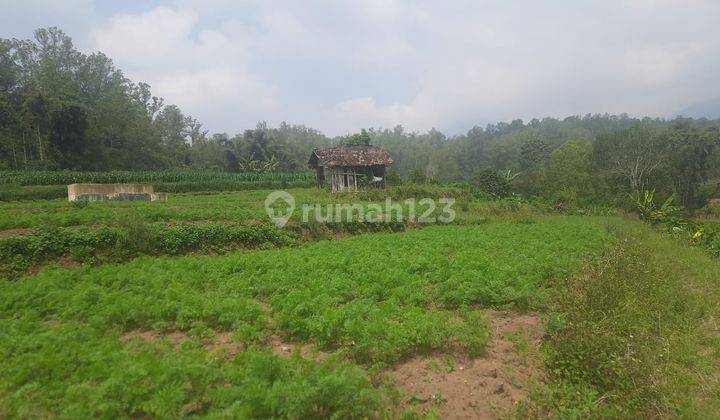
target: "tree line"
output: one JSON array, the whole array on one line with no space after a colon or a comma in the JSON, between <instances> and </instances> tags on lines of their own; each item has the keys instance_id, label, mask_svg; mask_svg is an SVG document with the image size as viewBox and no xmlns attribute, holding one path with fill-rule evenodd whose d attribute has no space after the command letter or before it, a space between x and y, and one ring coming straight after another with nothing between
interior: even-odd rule
<instances>
[{"instance_id":1,"label":"tree line","mask_svg":"<svg viewBox=\"0 0 720 420\"><path fill-rule=\"evenodd\" d=\"M11 169L135 170L183 168L211 169L236 172L250 170L301 170L297 156L308 154L313 147L329 144L329 139L317 131L306 127L283 124L277 128L270 128L264 123L233 137L223 134L208 135L202 124L175 105L165 103L164 99L152 95L149 84L132 82L102 53L83 54L74 47L71 38L56 27L36 30L34 40L0 39L0 168Z\"/></svg>"},{"instance_id":2,"label":"tree line","mask_svg":"<svg viewBox=\"0 0 720 420\"><path fill-rule=\"evenodd\" d=\"M232 136L225 133L209 134L198 120L153 94L148 84L132 82L102 53L83 54L74 47L71 38L55 27L36 30L34 40L0 39L0 169L146 170L163 169L190 169L235 172L304 171L312 148L340 144L373 144L387 147L394 160L390 177L417 182L457 182L481 179L494 185L509 185L518 194L547 196L560 201L607 202L639 190L654 189L661 195L676 194L685 207L699 207L710 197L718 194L717 186L707 181L720 177L720 160L718 150L720 120L630 118L626 115L591 115L504 122L470 129L467 133L449 137L434 129L424 133L406 131L401 125L391 129L371 128L347 136L331 138L312 128L284 123L272 128L262 121L253 128Z\"/></svg>"}]
</instances>

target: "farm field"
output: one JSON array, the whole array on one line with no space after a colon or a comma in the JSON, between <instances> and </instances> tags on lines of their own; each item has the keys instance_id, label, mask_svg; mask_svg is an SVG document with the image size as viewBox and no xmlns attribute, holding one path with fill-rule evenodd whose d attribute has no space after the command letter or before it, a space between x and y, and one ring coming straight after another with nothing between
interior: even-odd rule
<instances>
[{"instance_id":1,"label":"farm field","mask_svg":"<svg viewBox=\"0 0 720 420\"><path fill-rule=\"evenodd\" d=\"M622 7L567 2L464 4L401 1L333 2L330 7L299 2L118 2L85 0L78 2L4 2L0 39L0 419L576 419L720 419L720 87L719 1L622 3Z\"/></svg>"},{"instance_id":2,"label":"farm field","mask_svg":"<svg viewBox=\"0 0 720 420\"><path fill-rule=\"evenodd\" d=\"M67 197L66 185L74 183L152 183L158 191L177 193L201 191L234 191L255 190L259 188L299 188L315 186L314 177L307 173L241 173L186 171L124 171L82 172L66 171L0 171L0 200L51 199Z\"/></svg>"},{"instance_id":3,"label":"farm field","mask_svg":"<svg viewBox=\"0 0 720 420\"><path fill-rule=\"evenodd\" d=\"M16 271L0 284L0 417L177 417L334 417L533 416L708 416L718 411L718 293L719 263L704 251L620 216L576 216L551 214L527 204L474 197L466 191L436 189L435 195L458 194L456 222L450 225L395 224L374 234L353 222L333 226L304 226L295 219L282 230L264 220L263 200L269 191L176 195L166 202L101 202L78 206L59 199L0 203L4 229L3 246L70 233L81 246L27 271ZM98 257L101 246L116 252L172 232L176 241L208 242L207 249L171 247L107 258ZM380 202L374 195L335 196L313 189L290 190L299 203ZM115 231L125 242L111 236L106 244L81 241L93 232ZM387 192L401 199L419 191L392 189ZM71 264L64 258L75 253L89 257ZM225 248L209 246L220 237L230 241Z\"/></svg>"},{"instance_id":4,"label":"farm field","mask_svg":"<svg viewBox=\"0 0 720 420\"><path fill-rule=\"evenodd\" d=\"M226 252L233 249L291 245L334 235L370 231L394 231L407 229L413 222L407 219L399 220L395 212L387 223L362 223L354 213L350 224L343 213L343 223L303 223L300 208L305 204L318 204L324 216L338 204L385 204L384 196L372 190L363 194L337 195L315 189L288 189L296 201L297 210L285 229L279 229L269 221L264 208L264 199L272 190L257 190L236 192L172 194L169 201L151 202L117 202L72 203L62 199L0 202L0 274L13 277L37 270L44 265L59 261L64 264L93 264L123 261L141 254L152 255L177 255L192 252ZM516 202L479 199L466 189L442 186L404 186L387 190L406 215L409 206L404 200L418 196L442 197L447 196L457 197L456 223L481 223L491 218L532 218L537 213L530 206ZM417 213L423 213L427 206L417 204ZM443 213L439 205L432 213L433 217Z\"/></svg>"}]
</instances>

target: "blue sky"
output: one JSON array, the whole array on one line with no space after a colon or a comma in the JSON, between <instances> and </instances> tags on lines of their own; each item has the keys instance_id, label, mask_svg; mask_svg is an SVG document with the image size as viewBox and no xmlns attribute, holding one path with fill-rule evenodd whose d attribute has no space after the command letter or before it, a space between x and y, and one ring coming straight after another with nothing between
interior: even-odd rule
<instances>
[{"instance_id":1,"label":"blue sky","mask_svg":"<svg viewBox=\"0 0 720 420\"><path fill-rule=\"evenodd\" d=\"M82 51L104 51L132 80L150 82L154 92L203 122L208 130L233 134L264 120L274 124L284 121L308 125L334 136L367 127L391 127L400 124L411 130L423 131L434 127L450 135L462 132L477 124L522 118L608 112L667 117L686 107L720 97L720 0L548 1L356 1L232 1L228 0L108 1L76 0L54 1L1 1L0 37L29 38L36 27L58 26L71 36Z\"/></svg>"}]
</instances>

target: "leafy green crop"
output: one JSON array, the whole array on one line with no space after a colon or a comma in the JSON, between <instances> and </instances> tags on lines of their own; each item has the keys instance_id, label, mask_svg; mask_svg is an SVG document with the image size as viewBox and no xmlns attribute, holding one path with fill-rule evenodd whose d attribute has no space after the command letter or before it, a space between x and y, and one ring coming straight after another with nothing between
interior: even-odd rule
<instances>
[{"instance_id":1,"label":"leafy green crop","mask_svg":"<svg viewBox=\"0 0 720 420\"><path fill-rule=\"evenodd\" d=\"M384 411L382 391L359 365L391 364L417 353L455 348L480 355L490 335L483 313L482 306L535 306L543 303L551 278L570 274L582 254L602 248L609 238L601 225L579 217L555 217L531 223L493 223L465 226L435 226L398 234L359 235L338 241L323 241L297 247L243 252L223 256L141 257L126 264L69 270L51 267L18 282L0 282L0 416L77 416L83 414L105 417L202 415L242 417L369 417ZM273 334L298 342L311 342L331 355L327 360L279 359L266 349ZM129 343L118 340L121 333L140 330L185 331L191 339L178 347L167 342ZM221 357L205 348L203 339L221 331L229 331L246 350L234 357Z\"/></svg>"},{"instance_id":2,"label":"leafy green crop","mask_svg":"<svg viewBox=\"0 0 720 420\"><path fill-rule=\"evenodd\" d=\"M168 183L202 181L233 181L256 182L306 182L308 187L314 183L314 175L309 172L297 172L293 173L277 172L268 172L264 173L252 172L237 173L202 171L118 171L96 172L83 172L63 170L64 171L0 171L0 184L13 184L25 186L30 185L54 185L78 183L155 183L159 182Z\"/></svg>"}]
</instances>

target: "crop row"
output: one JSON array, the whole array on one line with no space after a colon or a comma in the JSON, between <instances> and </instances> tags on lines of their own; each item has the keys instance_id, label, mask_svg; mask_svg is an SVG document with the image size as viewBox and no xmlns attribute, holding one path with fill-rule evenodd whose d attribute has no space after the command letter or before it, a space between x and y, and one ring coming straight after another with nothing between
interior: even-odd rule
<instances>
[{"instance_id":1,"label":"crop row","mask_svg":"<svg viewBox=\"0 0 720 420\"><path fill-rule=\"evenodd\" d=\"M253 172L241 173L216 172L208 171L118 171L96 172L85 172L62 170L64 171L0 171L0 184L25 186L30 185L56 185L78 183L152 183L205 182L213 182L217 181L232 182L264 182L313 183L314 177L310 172L295 172L289 173L279 172L257 173Z\"/></svg>"},{"instance_id":2,"label":"crop row","mask_svg":"<svg viewBox=\"0 0 720 420\"><path fill-rule=\"evenodd\" d=\"M588 223L587 218L558 217L535 223L493 223L471 226L436 226L399 234L362 235L344 239L342 245L327 240L296 248L250 251L221 256L165 258L143 257L126 264L74 270L46 269L27 281L0 282L0 355L0 417L35 416L77 417L89 413L97 417L172 416L342 418L382 417L384 401L361 365L386 366L417 353L458 347L472 354L481 353L491 334L480 305L528 305L543 298L549 279L572 272L582 253L599 249L607 240L607 233L600 223ZM285 361L269 354L268 339L275 334L293 342L314 342L319 350L331 353L325 363L294 357ZM119 339L125 332L146 331L183 331L193 339L177 347L166 341L125 343ZM232 332L233 340L246 349L230 359L204 348L202 339L221 331Z\"/></svg>"},{"instance_id":3,"label":"crop row","mask_svg":"<svg viewBox=\"0 0 720 420\"><path fill-rule=\"evenodd\" d=\"M356 222L320 224L295 224L281 230L272 224L250 223L183 223L172 226L148 223L128 215L125 219L111 226L67 228L48 228L0 239L0 278L16 279L30 268L38 266L46 262L63 258L67 262L92 264L107 261L123 261L142 254L153 255L178 255L194 251L219 252L239 248L258 248L294 245L303 237L315 240L329 237L337 233L356 234L370 232L400 231L405 229L405 225L399 222L377 223Z\"/></svg>"}]
</instances>

